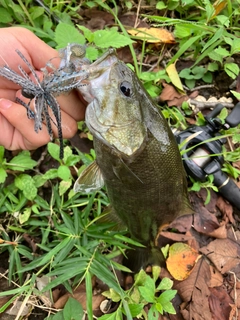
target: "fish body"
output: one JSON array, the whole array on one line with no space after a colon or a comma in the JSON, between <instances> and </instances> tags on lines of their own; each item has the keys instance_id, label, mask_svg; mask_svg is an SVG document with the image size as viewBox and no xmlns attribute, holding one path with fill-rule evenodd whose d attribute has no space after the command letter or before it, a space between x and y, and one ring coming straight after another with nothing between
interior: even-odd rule
<instances>
[{"instance_id":1,"label":"fish body","mask_svg":"<svg viewBox=\"0 0 240 320\"><path fill-rule=\"evenodd\" d=\"M132 250L129 254L128 266L136 271L148 264L162 264L164 260L160 250L155 247L155 240L161 228L165 225L170 223L178 216L192 212L188 202L186 177L178 147L172 132L163 116L158 110L134 73L124 63L117 59L114 53L111 53L96 66L96 72L91 73L88 80L88 85L79 88L80 92L89 104L86 111L86 123L94 138L94 146L96 154L96 162L86 169L79 178L74 187L75 191L93 191L105 184L111 205L113 215L118 218L120 224L126 225L133 239L143 244L146 248ZM91 174L95 169L95 175Z\"/></svg>"}]
</instances>

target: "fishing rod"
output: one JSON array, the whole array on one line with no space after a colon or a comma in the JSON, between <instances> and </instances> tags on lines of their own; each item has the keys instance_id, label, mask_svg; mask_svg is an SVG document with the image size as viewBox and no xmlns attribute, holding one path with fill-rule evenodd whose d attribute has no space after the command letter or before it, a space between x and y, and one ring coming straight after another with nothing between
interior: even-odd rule
<instances>
[{"instance_id":1,"label":"fishing rod","mask_svg":"<svg viewBox=\"0 0 240 320\"><path fill-rule=\"evenodd\" d=\"M226 142L226 138L221 137L219 131L223 129L225 130L236 127L240 122L240 102L238 102L226 119L224 125L222 122L217 116L225 106L221 104L217 104L214 110L204 117L206 121L206 125L202 126L192 126L181 132L178 131L174 133L178 144L180 144L187 140L181 150L187 151L182 155L185 168L188 175L202 182L206 181L208 175L212 174L214 178L213 182L218 189L222 196L238 209L240 210L240 190L233 180L221 170L224 160L223 156L221 155L222 151L222 147Z\"/></svg>"}]
</instances>

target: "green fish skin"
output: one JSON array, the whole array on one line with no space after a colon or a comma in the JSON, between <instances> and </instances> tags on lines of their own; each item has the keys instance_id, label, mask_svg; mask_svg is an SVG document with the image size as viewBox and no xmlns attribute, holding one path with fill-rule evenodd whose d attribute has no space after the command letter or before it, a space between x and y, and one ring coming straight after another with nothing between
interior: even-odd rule
<instances>
[{"instance_id":1,"label":"green fish skin","mask_svg":"<svg viewBox=\"0 0 240 320\"><path fill-rule=\"evenodd\" d=\"M143 244L146 248L135 248L128 253L127 266L136 272L150 264L164 265L164 259L160 249L155 246L155 241L160 229L181 215L193 213L188 201L186 176L177 144L170 128L162 115L133 72L111 52L103 59L94 63L95 70L92 66L87 85L79 88L80 93L89 104L86 111L86 123L94 138L94 146L96 154L96 163L94 163L81 174L74 187L74 191L87 192L96 190L105 184L110 201L113 215L117 216L122 223L127 226L132 238Z\"/></svg>"}]
</instances>

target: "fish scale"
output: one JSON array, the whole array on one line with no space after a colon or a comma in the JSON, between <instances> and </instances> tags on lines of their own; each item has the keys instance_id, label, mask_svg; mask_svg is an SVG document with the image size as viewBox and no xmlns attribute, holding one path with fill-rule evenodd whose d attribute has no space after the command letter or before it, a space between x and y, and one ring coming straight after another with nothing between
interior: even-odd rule
<instances>
[{"instance_id":1,"label":"fish scale","mask_svg":"<svg viewBox=\"0 0 240 320\"><path fill-rule=\"evenodd\" d=\"M160 249L155 244L159 230L179 216L192 213L188 198L186 176L177 144L173 134L167 122L139 81L135 74L122 62L120 62L112 51L99 61L93 62L97 68L96 74L92 66L87 81L88 86L77 88L89 104L86 111L86 123L93 136L94 146L96 154L96 161L90 167L85 169L75 183L74 190L82 192L98 190L105 183L110 202L109 217L126 225L132 238L143 244L146 248L133 248L127 251L128 259L124 262L129 268L136 272L150 264L164 265L164 259ZM97 175L90 174L93 168Z\"/></svg>"}]
</instances>

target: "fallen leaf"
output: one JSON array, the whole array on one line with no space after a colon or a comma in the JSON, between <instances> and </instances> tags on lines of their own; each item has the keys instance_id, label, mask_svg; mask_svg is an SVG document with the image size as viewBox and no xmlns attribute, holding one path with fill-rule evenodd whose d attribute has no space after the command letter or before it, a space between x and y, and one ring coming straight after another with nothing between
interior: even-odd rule
<instances>
[{"instance_id":1,"label":"fallen leaf","mask_svg":"<svg viewBox=\"0 0 240 320\"><path fill-rule=\"evenodd\" d=\"M240 255L240 247L238 243L233 241L229 239L216 239L208 244L208 245L200 249L200 252L206 255L221 273L223 274L229 271L235 267L240 263L240 259L238 258Z\"/></svg>"},{"instance_id":2,"label":"fallen leaf","mask_svg":"<svg viewBox=\"0 0 240 320\"><path fill-rule=\"evenodd\" d=\"M223 215L223 219L227 221L226 222L227 224L230 220L231 223L234 223L233 213L233 209L232 205L228 203L221 197L219 197L216 204L219 209Z\"/></svg>"},{"instance_id":3,"label":"fallen leaf","mask_svg":"<svg viewBox=\"0 0 240 320\"><path fill-rule=\"evenodd\" d=\"M166 261L167 268L170 273L176 280L180 280L181 281L185 279L189 276L193 269L197 261L200 257L200 255L192 248L186 244L182 243L176 243L172 245L171 245L169 249L169 256Z\"/></svg>"},{"instance_id":4,"label":"fallen leaf","mask_svg":"<svg viewBox=\"0 0 240 320\"><path fill-rule=\"evenodd\" d=\"M130 35L137 37L141 40L151 43L161 43L174 44L176 43L172 33L165 29L161 28L139 28L135 29L131 29L127 30Z\"/></svg>"},{"instance_id":5,"label":"fallen leaf","mask_svg":"<svg viewBox=\"0 0 240 320\"><path fill-rule=\"evenodd\" d=\"M222 285L223 283L223 277L222 275L215 267L210 265L210 267L211 277L208 285L210 286L208 287L217 287Z\"/></svg>"},{"instance_id":6,"label":"fallen leaf","mask_svg":"<svg viewBox=\"0 0 240 320\"><path fill-rule=\"evenodd\" d=\"M204 234L208 234L219 228L219 224L217 219L215 215L210 213L206 208L201 206L201 207L198 208L198 212L194 215L194 223L193 225L194 229L200 233Z\"/></svg>"},{"instance_id":7,"label":"fallen leaf","mask_svg":"<svg viewBox=\"0 0 240 320\"><path fill-rule=\"evenodd\" d=\"M181 106L183 102L188 100L188 97L185 95L183 95L177 91L174 87L174 86L164 83L163 82L163 87L164 87L159 97L160 100L164 102L166 101L169 107L170 106Z\"/></svg>"},{"instance_id":8,"label":"fallen leaf","mask_svg":"<svg viewBox=\"0 0 240 320\"><path fill-rule=\"evenodd\" d=\"M182 85L180 78L176 69L175 63L174 63L170 65L166 68L166 71L172 83L181 93L185 94L185 92Z\"/></svg>"},{"instance_id":9,"label":"fallen leaf","mask_svg":"<svg viewBox=\"0 0 240 320\"><path fill-rule=\"evenodd\" d=\"M181 304L181 312L185 320L211 320L211 313L209 308L208 297L210 296L210 292L208 287L208 283L210 279L211 274L210 273L209 265L204 258L200 258L197 263L189 277L181 282L174 284L174 289L176 289L181 297L185 303Z\"/></svg>"},{"instance_id":10,"label":"fallen leaf","mask_svg":"<svg viewBox=\"0 0 240 320\"><path fill-rule=\"evenodd\" d=\"M224 320L229 319L230 311L231 313L231 308L230 304L234 303L233 302L226 290L223 286L218 287L210 288L209 287L210 292L209 303L210 309L212 313L212 320Z\"/></svg>"}]
</instances>

